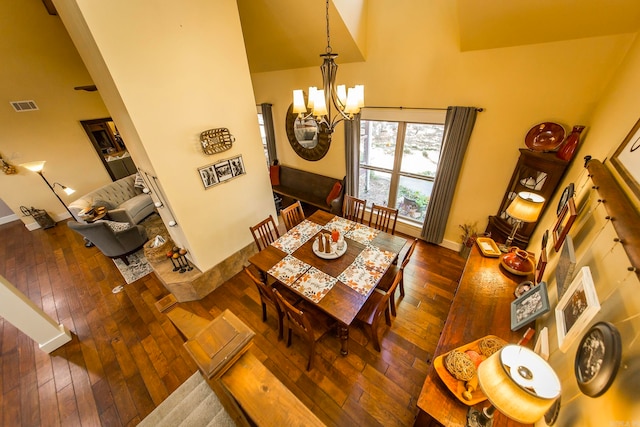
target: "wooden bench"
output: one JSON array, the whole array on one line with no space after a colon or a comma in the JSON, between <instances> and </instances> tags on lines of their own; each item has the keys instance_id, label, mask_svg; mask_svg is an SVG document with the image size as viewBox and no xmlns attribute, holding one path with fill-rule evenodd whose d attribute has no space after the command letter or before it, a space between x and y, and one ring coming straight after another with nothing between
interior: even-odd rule
<instances>
[{"instance_id":1,"label":"wooden bench","mask_svg":"<svg viewBox=\"0 0 640 427\"><path fill-rule=\"evenodd\" d=\"M286 198L297 200L335 214L341 214L346 177L341 180L281 165L279 168L279 185L272 185L273 192ZM337 181L341 186L340 193L327 204L327 199Z\"/></svg>"}]
</instances>

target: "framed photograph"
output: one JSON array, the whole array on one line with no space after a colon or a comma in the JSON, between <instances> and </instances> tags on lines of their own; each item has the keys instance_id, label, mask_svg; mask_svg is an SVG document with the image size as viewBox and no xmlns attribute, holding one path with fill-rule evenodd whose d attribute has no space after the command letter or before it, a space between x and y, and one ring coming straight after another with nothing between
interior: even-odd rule
<instances>
[{"instance_id":1,"label":"framed photograph","mask_svg":"<svg viewBox=\"0 0 640 427\"><path fill-rule=\"evenodd\" d=\"M623 179L629 186L636 196L640 198L640 120L638 120L627 136L611 158L611 164L617 171L621 175Z\"/></svg>"},{"instance_id":2,"label":"framed photograph","mask_svg":"<svg viewBox=\"0 0 640 427\"><path fill-rule=\"evenodd\" d=\"M563 243L577 216L577 212L574 198L570 197L564 206L560 215L557 220L552 233L554 241L554 248L556 252L560 251Z\"/></svg>"},{"instance_id":3,"label":"framed photograph","mask_svg":"<svg viewBox=\"0 0 640 427\"><path fill-rule=\"evenodd\" d=\"M199 174L205 188L206 189L234 178L242 175L246 173L245 167L243 162L242 155L227 159L221 160L213 164L198 168Z\"/></svg>"},{"instance_id":4,"label":"framed photograph","mask_svg":"<svg viewBox=\"0 0 640 427\"><path fill-rule=\"evenodd\" d=\"M206 189L218 183L218 180L215 171L212 166L208 166L203 168L198 169L201 178L205 189Z\"/></svg>"},{"instance_id":5,"label":"framed photograph","mask_svg":"<svg viewBox=\"0 0 640 427\"><path fill-rule=\"evenodd\" d=\"M566 289L573 279L576 263L576 258L572 236L566 236L556 267L555 274L558 299L560 299L565 294Z\"/></svg>"},{"instance_id":6,"label":"framed photograph","mask_svg":"<svg viewBox=\"0 0 640 427\"><path fill-rule=\"evenodd\" d=\"M584 335L578 347L575 360L574 370L579 388L586 396L597 397L603 394L609 388L616 376L621 360L622 350L620 334L614 325L608 322L598 322Z\"/></svg>"},{"instance_id":7,"label":"framed photograph","mask_svg":"<svg viewBox=\"0 0 640 427\"><path fill-rule=\"evenodd\" d=\"M550 307L547 292L547 287L545 282L541 282L538 285L533 287L511 303L511 330L515 331L526 325L541 315L549 311Z\"/></svg>"},{"instance_id":8,"label":"framed photograph","mask_svg":"<svg viewBox=\"0 0 640 427\"><path fill-rule=\"evenodd\" d=\"M589 266L585 266L580 269L558 304L555 309L558 343L559 348L562 352L566 352L575 339L580 335L588 324L600 310L600 306L590 270Z\"/></svg>"}]
</instances>

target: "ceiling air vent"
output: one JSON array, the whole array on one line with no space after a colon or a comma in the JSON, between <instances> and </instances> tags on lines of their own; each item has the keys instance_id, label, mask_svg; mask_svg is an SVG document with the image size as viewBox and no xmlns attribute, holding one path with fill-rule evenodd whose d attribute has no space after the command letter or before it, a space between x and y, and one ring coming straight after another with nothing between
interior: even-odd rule
<instances>
[{"instance_id":1,"label":"ceiling air vent","mask_svg":"<svg viewBox=\"0 0 640 427\"><path fill-rule=\"evenodd\" d=\"M16 112L31 111L39 110L39 109L33 100L29 100L25 101L11 101L10 103Z\"/></svg>"}]
</instances>

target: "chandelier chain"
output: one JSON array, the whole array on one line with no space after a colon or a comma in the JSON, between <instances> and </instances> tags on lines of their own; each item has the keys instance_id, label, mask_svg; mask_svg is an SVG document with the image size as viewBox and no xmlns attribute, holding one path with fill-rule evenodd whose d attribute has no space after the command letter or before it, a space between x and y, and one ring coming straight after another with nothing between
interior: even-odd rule
<instances>
[{"instance_id":1,"label":"chandelier chain","mask_svg":"<svg viewBox=\"0 0 640 427\"><path fill-rule=\"evenodd\" d=\"M330 37L329 16L329 0L326 0L326 32L327 42L326 53L331 53L332 49L330 43Z\"/></svg>"}]
</instances>

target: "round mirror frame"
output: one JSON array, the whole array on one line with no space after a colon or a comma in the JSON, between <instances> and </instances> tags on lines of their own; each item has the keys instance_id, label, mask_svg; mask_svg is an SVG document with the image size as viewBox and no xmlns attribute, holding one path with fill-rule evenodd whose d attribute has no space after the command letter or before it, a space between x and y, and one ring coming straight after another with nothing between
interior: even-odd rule
<instances>
[{"instance_id":1,"label":"round mirror frame","mask_svg":"<svg viewBox=\"0 0 640 427\"><path fill-rule=\"evenodd\" d=\"M323 125L319 127L317 137L317 143L315 147L311 148L305 148L299 143L295 135L295 122L297 118L297 114L293 112L293 104L291 104L287 111L285 125L287 137L291 146L296 153L305 160L314 161L322 159L327 153L329 149L331 141L331 133L326 132L326 127Z\"/></svg>"}]
</instances>

